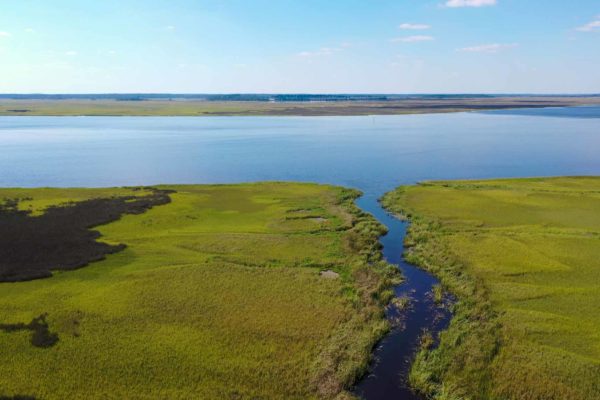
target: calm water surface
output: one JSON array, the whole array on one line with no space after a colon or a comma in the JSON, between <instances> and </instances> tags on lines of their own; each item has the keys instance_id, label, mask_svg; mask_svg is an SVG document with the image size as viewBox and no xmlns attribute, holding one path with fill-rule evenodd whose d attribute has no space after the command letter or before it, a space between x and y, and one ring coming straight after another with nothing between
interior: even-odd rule
<instances>
[{"instance_id":1,"label":"calm water surface","mask_svg":"<svg viewBox=\"0 0 600 400\"><path fill-rule=\"evenodd\" d=\"M371 373L357 385L355 391L367 399L416 399L403 382L419 336L423 329L439 330L447 324L448 318L435 319L436 310L427 294L437 281L430 275L404 262L401 257L405 224L389 216L379 206L376 199L399 184L407 184L427 179L437 179L600 174L600 107L427 115L357 117L57 117L0 117L0 187L148 185L162 183L216 183L273 180L309 181L342 185L361 189L365 194L358 202L359 206L372 213L391 230L382 240L386 258L401 268L408 281L396 288L397 295L408 294L414 299L412 311L405 317L406 329L394 329L377 347Z\"/></svg>"},{"instance_id":2,"label":"calm water surface","mask_svg":"<svg viewBox=\"0 0 600 400\"><path fill-rule=\"evenodd\" d=\"M423 179L576 174L600 174L600 123L598 118L551 118L536 116L508 115L501 111L494 114L461 113L454 114L359 117L35 117L0 117L0 186L105 186L164 183L206 183L266 180L294 180L333 183L360 188L369 196L377 196L401 183L412 183ZM586 107L586 115L592 110L600 117L600 107ZM528 110L544 114L551 110L570 110L566 109ZM581 107L570 111L576 115L581 113Z\"/></svg>"}]
</instances>

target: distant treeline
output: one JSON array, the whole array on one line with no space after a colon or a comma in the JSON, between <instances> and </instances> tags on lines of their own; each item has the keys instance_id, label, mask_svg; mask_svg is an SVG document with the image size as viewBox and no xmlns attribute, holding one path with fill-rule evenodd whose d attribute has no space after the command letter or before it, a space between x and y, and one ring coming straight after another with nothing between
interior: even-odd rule
<instances>
[{"instance_id":1,"label":"distant treeline","mask_svg":"<svg viewBox=\"0 0 600 400\"><path fill-rule=\"evenodd\" d=\"M348 101L389 101L410 99L415 100L471 99L485 98L526 97L600 97L600 94L584 95L561 95L511 94L494 95L486 94L192 94L158 93L145 94L127 93L116 94L107 93L105 94L0 94L0 99L25 100L106 100L129 101L162 100L190 100L213 101L237 101L276 102L325 102Z\"/></svg>"}]
</instances>

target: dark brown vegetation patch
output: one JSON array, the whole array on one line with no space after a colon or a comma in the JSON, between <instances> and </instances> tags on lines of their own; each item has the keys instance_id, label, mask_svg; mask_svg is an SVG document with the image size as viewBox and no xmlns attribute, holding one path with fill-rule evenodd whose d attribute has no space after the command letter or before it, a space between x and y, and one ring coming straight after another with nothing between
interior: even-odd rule
<instances>
[{"instance_id":1,"label":"dark brown vegetation patch","mask_svg":"<svg viewBox=\"0 0 600 400\"><path fill-rule=\"evenodd\" d=\"M30 211L18 210L18 200L5 199L0 205L0 282L10 282L30 280L52 276L51 270L71 270L83 267L94 261L102 260L107 255L123 250L124 244L114 245L98 242L99 233L90 228L117 220L124 214L140 214L155 206L169 203L171 191L146 188L152 192L144 196L126 196L106 198L97 198L48 208L41 216L31 216Z\"/></svg>"},{"instance_id":2,"label":"dark brown vegetation patch","mask_svg":"<svg viewBox=\"0 0 600 400\"><path fill-rule=\"evenodd\" d=\"M29 330L33 332L30 340L32 345L36 347L45 348L51 347L59 340L57 334L50 332L46 318L47 314L43 314L33 319L29 324L22 323L10 324L0 324L0 330L9 333L18 331Z\"/></svg>"}]
</instances>

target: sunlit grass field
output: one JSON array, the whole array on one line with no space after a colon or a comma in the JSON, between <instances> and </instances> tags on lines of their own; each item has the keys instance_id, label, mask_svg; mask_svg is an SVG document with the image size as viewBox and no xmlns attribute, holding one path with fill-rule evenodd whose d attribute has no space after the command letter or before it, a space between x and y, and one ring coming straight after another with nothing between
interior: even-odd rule
<instances>
[{"instance_id":1,"label":"sunlit grass field","mask_svg":"<svg viewBox=\"0 0 600 400\"><path fill-rule=\"evenodd\" d=\"M157 206L140 215L127 215L118 221L98 228L103 240L112 244L125 243L127 249L76 271L55 272L52 278L16 283L0 283L0 323L25 323L46 312L50 330L58 334L59 340L52 348L38 348L29 344L29 332L0 332L0 397L18 395L46 399L294 399L347 397L345 390L366 367L372 345L387 330L381 307L390 297L389 286L396 278L381 258L377 240L384 228L354 205L356 191L331 186L284 183L228 185L164 186L175 191L170 204ZM21 198L20 207L38 214L51 204L132 193L129 189L0 189L0 198ZM319 275L324 269L339 273L338 279Z\"/></svg>"},{"instance_id":2,"label":"sunlit grass field","mask_svg":"<svg viewBox=\"0 0 600 400\"><path fill-rule=\"evenodd\" d=\"M421 351L411 374L411 382L420 389L433 394L440 399L600 399L600 178L592 177L555 178L428 182L415 186L402 187L386 195L383 201L386 207L411 219L408 259L440 275L446 288L458 295L454 319L449 330L443 334L440 347L434 351Z\"/></svg>"}]
</instances>

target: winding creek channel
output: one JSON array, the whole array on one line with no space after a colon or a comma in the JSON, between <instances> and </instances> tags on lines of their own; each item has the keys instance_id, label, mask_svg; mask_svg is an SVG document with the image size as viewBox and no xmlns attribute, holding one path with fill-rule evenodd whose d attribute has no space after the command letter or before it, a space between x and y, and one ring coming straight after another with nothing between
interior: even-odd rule
<instances>
[{"instance_id":1,"label":"winding creek channel","mask_svg":"<svg viewBox=\"0 0 600 400\"><path fill-rule=\"evenodd\" d=\"M363 196L356 202L363 210L372 214L388 228L388 233L380 239L383 245L383 255L388 262L398 266L404 277L404 282L394 288L396 297L406 296L410 298L410 307L401 312L390 306L386 313L392 324L392 330L376 347L373 361L369 374L358 383L354 391L358 395L367 400L399 399L404 400L422 399L419 395L412 392L408 385L407 379L411 360L418 348L420 337L426 329L435 336L446 327L451 317L447 307L437 305L430 294L433 286L439 281L428 273L404 261L402 257L404 237L406 233L407 223L392 216L382 209L376 198L369 196Z\"/></svg>"},{"instance_id":2,"label":"winding creek channel","mask_svg":"<svg viewBox=\"0 0 600 400\"><path fill-rule=\"evenodd\" d=\"M429 179L447 179L600 174L598 122L600 107L424 115L335 117L0 117L0 187L104 187L169 183L227 183L261 181L305 181L339 185L361 189L365 195L357 200L358 206L373 215L389 229L389 233L381 238L385 258L401 270L406 280L395 288L396 295L411 297L411 307L400 314L393 308L387 309L387 318L396 323L391 331L376 347L370 371L354 388L354 392L367 400L407 400L420 399L407 387L406 380L412 358L418 348L419 339L425 328L435 334L446 327L450 317L448 311L437 307L430 296L431 288L438 282L433 276L405 262L402 257L406 223L395 218L382 209L377 199L400 184L410 184Z\"/></svg>"}]
</instances>

